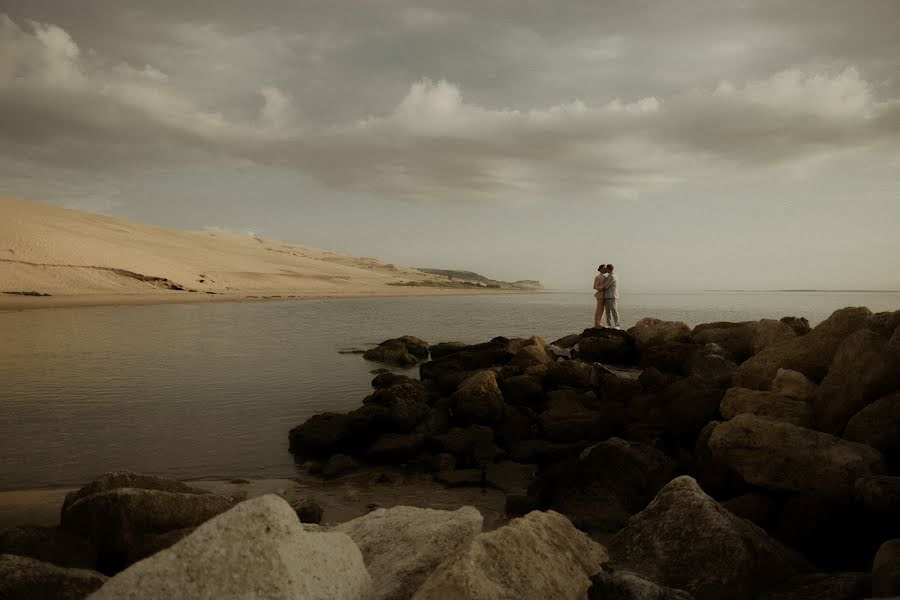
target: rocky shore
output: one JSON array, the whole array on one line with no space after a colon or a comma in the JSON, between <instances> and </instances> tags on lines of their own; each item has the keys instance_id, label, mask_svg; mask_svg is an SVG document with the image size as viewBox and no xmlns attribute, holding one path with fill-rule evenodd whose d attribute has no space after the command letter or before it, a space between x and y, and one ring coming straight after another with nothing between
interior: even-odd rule
<instances>
[{"instance_id":1,"label":"rocky shore","mask_svg":"<svg viewBox=\"0 0 900 600\"><path fill-rule=\"evenodd\" d=\"M362 470L399 469L434 479L436 486L467 486L505 495L505 519L488 526L481 511L467 505L445 511L407 506L377 508L353 520L322 525L322 510L309 500L290 503L272 494L245 500L150 476L112 473L66 496L58 528L21 527L0 534L0 598L203 598L511 598L835 600L900 596L900 312L873 314L865 308L841 309L814 328L799 318L696 326L645 318L630 330L589 329L557 340L496 338L483 344L428 343L409 336L386 341L365 358L418 369L418 378L387 371L375 377L372 392L354 412L318 414L289 431L290 449L306 471L339 482Z\"/></svg>"}]
</instances>

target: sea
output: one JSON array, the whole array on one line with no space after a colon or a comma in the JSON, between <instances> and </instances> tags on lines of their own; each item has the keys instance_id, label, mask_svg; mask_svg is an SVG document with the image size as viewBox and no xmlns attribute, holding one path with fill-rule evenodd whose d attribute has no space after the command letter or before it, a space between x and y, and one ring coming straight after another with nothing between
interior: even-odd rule
<instances>
[{"instance_id":1,"label":"sea","mask_svg":"<svg viewBox=\"0 0 900 600\"><path fill-rule=\"evenodd\" d=\"M484 342L496 336L540 336L549 341L584 329L592 324L594 301L591 293L545 292L536 294L234 302L0 311L0 490L80 485L109 470L126 469L176 478L289 478L298 471L288 450L288 431L316 412L352 410L370 392L371 370L381 367L347 351L372 347L384 339L412 334L434 344L443 341ZM646 315L690 324L801 316L815 325L841 306L867 306L875 312L900 309L900 292L796 292L699 292L623 294L618 304L622 327L627 328Z\"/></svg>"}]
</instances>

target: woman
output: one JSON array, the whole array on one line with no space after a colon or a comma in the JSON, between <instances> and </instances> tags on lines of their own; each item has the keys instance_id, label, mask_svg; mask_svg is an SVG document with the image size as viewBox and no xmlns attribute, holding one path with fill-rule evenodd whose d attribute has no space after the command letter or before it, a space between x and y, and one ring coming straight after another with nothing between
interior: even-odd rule
<instances>
[{"instance_id":1,"label":"woman","mask_svg":"<svg viewBox=\"0 0 900 600\"><path fill-rule=\"evenodd\" d=\"M595 298L597 303L595 312L594 323L594 328L603 328L602 322L604 311L604 286L606 274L606 264L601 264L598 268L599 274L595 277L593 285L595 292Z\"/></svg>"}]
</instances>

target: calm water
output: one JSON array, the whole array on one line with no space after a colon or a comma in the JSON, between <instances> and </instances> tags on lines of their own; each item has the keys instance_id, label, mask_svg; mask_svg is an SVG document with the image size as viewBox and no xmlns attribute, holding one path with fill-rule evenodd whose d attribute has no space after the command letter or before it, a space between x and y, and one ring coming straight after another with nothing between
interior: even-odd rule
<instances>
[{"instance_id":1,"label":"calm water","mask_svg":"<svg viewBox=\"0 0 900 600\"><path fill-rule=\"evenodd\" d=\"M316 411L353 409L369 391L370 370L379 366L354 355L337 354L340 349L369 346L388 338L411 333L430 342L454 340L477 343L498 335L519 336L541 335L549 341L584 328L592 321L593 295L549 293L524 296L406 298L198 304L139 307L108 307L0 312L0 489L82 483L109 469L125 468L180 478L208 476L256 478L290 476L295 470L287 448L287 431ZM626 328L645 315L694 323L799 315L817 323L838 307L867 305L875 311L900 309L900 293L682 293L678 294L631 294L620 299L620 315Z\"/></svg>"}]
</instances>

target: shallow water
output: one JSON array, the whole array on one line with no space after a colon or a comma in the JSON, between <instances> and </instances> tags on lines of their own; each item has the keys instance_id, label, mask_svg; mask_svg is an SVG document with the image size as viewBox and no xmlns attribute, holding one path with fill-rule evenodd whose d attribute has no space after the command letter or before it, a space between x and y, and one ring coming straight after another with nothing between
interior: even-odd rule
<instances>
[{"instance_id":1,"label":"shallow water","mask_svg":"<svg viewBox=\"0 0 900 600\"><path fill-rule=\"evenodd\" d=\"M124 468L175 477L291 477L296 471L287 448L287 430L317 411L354 409L369 391L370 370L379 366L338 350L369 346L388 338L411 333L430 342L453 340L480 342L495 336L540 335L549 341L590 325L593 312L592 294L547 293L534 295L285 301L84 308L0 312L0 489L80 484L109 469ZM734 293L624 294L619 304L624 328L644 316L683 320L692 325L712 321L806 316L814 324L842 306L868 306L875 311L900 309L899 293Z\"/></svg>"}]
</instances>

